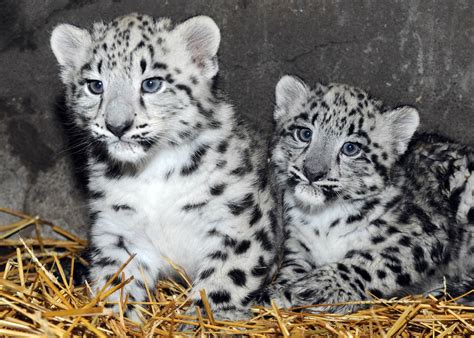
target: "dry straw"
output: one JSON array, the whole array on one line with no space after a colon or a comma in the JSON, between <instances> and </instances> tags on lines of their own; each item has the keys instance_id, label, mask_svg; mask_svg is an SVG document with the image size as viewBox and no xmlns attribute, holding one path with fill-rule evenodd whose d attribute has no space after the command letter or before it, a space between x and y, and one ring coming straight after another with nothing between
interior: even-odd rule
<instances>
[{"instance_id":1,"label":"dry straw","mask_svg":"<svg viewBox=\"0 0 474 338\"><path fill-rule=\"evenodd\" d=\"M74 285L73 270L86 263L79 255L86 245L86 241L51 223L13 210L0 209L0 212L15 216L18 220L11 224L0 226L0 336L32 337L79 336L95 336L144 337L177 335L176 330L180 324L194 325L196 335L242 334L252 336L315 336L370 337L388 336L412 337L421 336L446 337L474 335L474 308L461 305L452 300L438 300L433 297L410 297L388 300L377 299L366 303L370 305L368 309L346 315L305 313L305 309L282 310L274 304L269 308L252 308L254 317L248 321L226 322L216 320L212 314L205 293L201 292L204 309L196 308L196 315L192 317L184 314L189 305L186 295L190 288L170 281L161 282L158 286L147 285L148 297L147 302L131 302L121 293L120 312L114 315L106 306L105 298L114 291L121 292L122 287L132 279L123 278L122 267L102 290L94 297L89 296L89 285ZM130 303L143 315L144 325L132 322L123 316L123 309ZM33 227L35 236L28 239L11 239L13 235L29 227ZM49 227L64 239L48 239L41 236L42 227ZM119 284L112 279L118 276L122 277Z\"/></svg>"}]
</instances>

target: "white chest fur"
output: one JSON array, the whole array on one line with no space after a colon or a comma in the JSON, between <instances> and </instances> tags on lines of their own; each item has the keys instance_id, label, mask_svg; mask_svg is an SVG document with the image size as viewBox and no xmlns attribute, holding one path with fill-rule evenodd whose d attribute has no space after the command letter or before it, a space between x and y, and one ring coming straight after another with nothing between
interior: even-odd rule
<instances>
[{"instance_id":1,"label":"white chest fur","mask_svg":"<svg viewBox=\"0 0 474 338\"><path fill-rule=\"evenodd\" d=\"M292 220L291 225L291 231L296 241L304 244L310 250L305 254L310 255L309 260L317 263L317 265L322 265L339 261L344 258L348 251L366 248L370 245L370 227L364 226L362 222L347 223L346 220L350 215L357 215L360 206L356 204L336 204L322 209L306 211L296 208L291 209L289 212Z\"/></svg>"},{"instance_id":2,"label":"white chest fur","mask_svg":"<svg viewBox=\"0 0 474 338\"><path fill-rule=\"evenodd\" d=\"M161 273L167 275L173 272L171 266L167 263L168 259L180 266L192 277L198 269L200 260L206 255L210 249L217 246L207 242L217 240L207 235L208 231L217 226L225 226L225 213L218 199L211 200L209 193L209 186L215 181L219 181L221 174L216 170L214 161L208 161L202 164L198 172L190 176L184 176L178 171L189 157L171 152L163 152L149 163L146 169L137 176L112 180L101 176L91 179L91 187L104 191L105 198L92 203L92 209L100 211L100 224L95 227L99 231L107 231L124 237L129 245L130 250L143 256L147 252L139 252L149 250L154 251L153 256L162 258L162 262L153 262L158 266L162 265ZM187 205L197 204L206 202L206 209L188 212L183 209ZM115 206L124 206L132 208L116 210ZM186 159L181 163L177 163L176 157ZM213 172L212 179L209 172Z\"/></svg>"}]
</instances>

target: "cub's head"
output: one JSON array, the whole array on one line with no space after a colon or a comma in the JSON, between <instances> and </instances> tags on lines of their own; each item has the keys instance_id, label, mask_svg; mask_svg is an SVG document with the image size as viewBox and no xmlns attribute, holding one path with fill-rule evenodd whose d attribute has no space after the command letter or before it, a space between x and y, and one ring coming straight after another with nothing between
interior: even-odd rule
<instances>
[{"instance_id":1,"label":"cub's head","mask_svg":"<svg viewBox=\"0 0 474 338\"><path fill-rule=\"evenodd\" d=\"M102 151L103 155L116 162L138 163L144 160L149 153L162 147L173 146L191 141L206 124L212 123L212 111L209 107L213 79L218 71L216 56L220 41L220 31L213 20L204 16L194 17L174 27L168 19L155 19L149 16L133 14L115 19L108 23L95 23L90 31L67 24L56 26L51 37L51 47L61 67L61 78L67 89L67 104L73 112L77 124L91 135L89 143Z\"/></svg>"},{"instance_id":2,"label":"cub's head","mask_svg":"<svg viewBox=\"0 0 474 338\"><path fill-rule=\"evenodd\" d=\"M339 84L322 85L318 84L312 89L295 77L284 76L279 82L276 88L276 107L274 113L276 129L273 141L272 161L280 184L290 188L299 204L309 207L317 207L338 201L363 199L380 193L389 182L391 169L396 160L406 151L409 142L419 123L418 112L413 108L405 106L392 110L382 111L380 102L370 98L366 92L356 88Z\"/></svg>"}]
</instances>

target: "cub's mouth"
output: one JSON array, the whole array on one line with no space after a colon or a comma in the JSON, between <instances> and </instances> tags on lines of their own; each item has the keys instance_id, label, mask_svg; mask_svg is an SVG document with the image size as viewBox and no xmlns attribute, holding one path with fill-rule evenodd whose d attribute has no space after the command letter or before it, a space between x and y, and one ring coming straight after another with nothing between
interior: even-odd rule
<instances>
[{"instance_id":1,"label":"cub's mouth","mask_svg":"<svg viewBox=\"0 0 474 338\"><path fill-rule=\"evenodd\" d=\"M312 206L319 206L338 198L337 191L339 186L335 180L325 180L313 182L310 182L300 171L293 167L289 171L288 185L292 188L297 199L304 204L308 204Z\"/></svg>"},{"instance_id":2,"label":"cub's mouth","mask_svg":"<svg viewBox=\"0 0 474 338\"><path fill-rule=\"evenodd\" d=\"M134 163L138 162L144 158L148 149L146 146L134 141L124 140L115 140L107 144L107 148L110 156L115 160L122 162L127 162Z\"/></svg>"}]
</instances>

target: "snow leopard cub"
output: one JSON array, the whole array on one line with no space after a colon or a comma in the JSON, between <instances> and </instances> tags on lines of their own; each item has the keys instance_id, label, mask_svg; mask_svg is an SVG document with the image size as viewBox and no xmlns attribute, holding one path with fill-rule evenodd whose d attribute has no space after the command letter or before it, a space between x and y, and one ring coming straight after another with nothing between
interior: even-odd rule
<instances>
[{"instance_id":1,"label":"snow leopard cub","mask_svg":"<svg viewBox=\"0 0 474 338\"><path fill-rule=\"evenodd\" d=\"M67 103L80 127L85 132L88 157L91 226L90 235L91 264L90 278L96 291L101 288L130 256L136 255L124 270L126 278L133 276L134 280L123 288L130 301L143 301L147 296L145 285L152 287L157 280L175 276L176 272L168 261L182 267L193 282L191 297L196 304L201 304L199 291L204 289L218 319L234 319L245 316L250 302L273 273L278 228L263 149L238 118L233 109L214 88L213 81L218 71L217 54L220 41L220 31L212 19L203 16L195 17L173 27L169 19L157 19L144 15L130 14L106 23L96 23L90 31L66 24L58 25L52 33L51 47L61 67L61 77L67 89ZM136 320L139 316L137 309L128 308L125 313ZM120 299L120 292L116 292L107 299L114 303ZM116 278L114 285L120 283L122 278Z\"/></svg>"},{"instance_id":2,"label":"snow leopard cub","mask_svg":"<svg viewBox=\"0 0 474 338\"><path fill-rule=\"evenodd\" d=\"M318 85L312 90L297 78L285 75L276 86L276 107L274 115L276 129L272 143L272 163L284 200L284 226L285 250L283 263L275 285L270 289L271 297L285 307L370 299L369 293L378 297L389 297L429 290L442 284L444 275L448 278L448 283L462 287L464 292L474 287L474 202L474 156L472 149L428 135L412 137L419 124L418 111L406 106L391 110L383 110L381 103L369 97L367 93L359 89L340 84ZM355 311L357 305L332 306L328 305L312 309L339 312Z\"/></svg>"}]
</instances>

